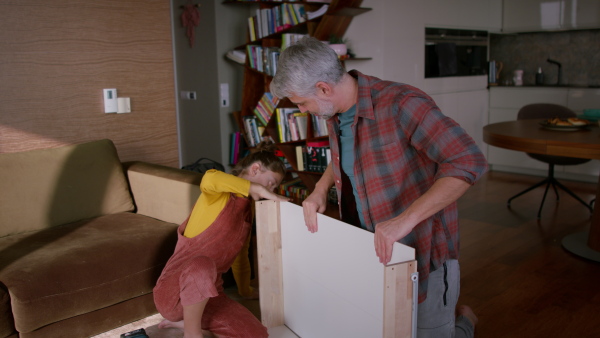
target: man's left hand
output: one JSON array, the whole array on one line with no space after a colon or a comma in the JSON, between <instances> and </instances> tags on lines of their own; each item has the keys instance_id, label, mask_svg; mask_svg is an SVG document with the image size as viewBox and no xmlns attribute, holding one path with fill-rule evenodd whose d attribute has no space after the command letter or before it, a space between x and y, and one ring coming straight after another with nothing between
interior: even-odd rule
<instances>
[{"instance_id":1,"label":"man's left hand","mask_svg":"<svg viewBox=\"0 0 600 338\"><path fill-rule=\"evenodd\" d=\"M380 263L387 264L391 259L393 244L404 237L409 234L413 227L396 219L392 219L387 221L376 224L375 231L374 241L376 253L379 259Z\"/></svg>"}]
</instances>

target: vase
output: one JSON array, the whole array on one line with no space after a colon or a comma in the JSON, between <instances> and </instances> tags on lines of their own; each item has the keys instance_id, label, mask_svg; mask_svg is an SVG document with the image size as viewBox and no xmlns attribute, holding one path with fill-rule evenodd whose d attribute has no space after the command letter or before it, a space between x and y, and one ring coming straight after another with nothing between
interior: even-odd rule
<instances>
[{"instance_id":1,"label":"vase","mask_svg":"<svg viewBox=\"0 0 600 338\"><path fill-rule=\"evenodd\" d=\"M345 56L347 53L347 48L346 44L329 44L330 47L335 51L338 56Z\"/></svg>"}]
</instances>

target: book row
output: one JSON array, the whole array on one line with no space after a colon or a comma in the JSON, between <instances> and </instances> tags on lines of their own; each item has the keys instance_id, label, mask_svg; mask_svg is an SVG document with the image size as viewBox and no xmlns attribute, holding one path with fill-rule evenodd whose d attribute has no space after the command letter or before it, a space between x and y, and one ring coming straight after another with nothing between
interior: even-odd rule
<instances>
[{"instance_id":1,"label":"book row","mask_svg":"<svg viewBox=\"0 0 600 338\"><path fill-rule=\"evenodd\" d=\"M321 142L309 142L305 145L295 146L298 171L305 171L323 173L331 161L331 152L328 141L323 141Z\"/></svg>"},{"instance_id":2,"label":"book row","mask_svg":"<svg viewBox=\"0 0 600 338\"><path fill-rule=\"evenodd\" d=\"M248 63L250 67L271 76L276 74L279 55L284 49L300 40L303 37L307 34L290 33L282 34L281 47L265 47L258 45L246 45L246 53L248 56ZM243 64L246 60L246 56L242 57L239 56L239 52L231 51L227 53L227 57L236 62Z\"/></svg>"},{"instance_id":3,"label":"book row","mask_svg":"<svg viewBox=\"0 0 600 338\"><path fill-rule=\"evenodd\" d=\"M245 141L241 133L242 132L232 132L230 140L230 154L229 163L234 166L237 162L248 154L247 146Z\"/></svg>"},{"instance_id":4,"label":"book row","mask_svg":"<svg viewBox=\"0 0 600 338\"><path fill-rule=\"evenodd\" d=\"M306 186L302 182L300 178L296 178L282 183L278 188L277 193L283 196L290 197L293 203L299 204L308 196L309 192Z\"/></svg>"},{"instance_id":5,"label":"book row","mask_svg":"<svg viewBox=\"0 0 600 338\"><path fill-rule=\"evenodd\" d=\"M247 143L249 147L254 147L258 145L262 140L262 135L264 131L264 127L260 125L256 116L244 116L242 118L245 131L246 139Z\"/></svg>"},{"instance_id":6,"label":"book row","mask_svg":"<svg viewBox=\"0 0 600 338\"><path fill-rule=\"evenodd\" d=\"M268 123L279 101L280 100L269 92L265 92L257 104L253 111L254 114L258 119L262 126L266 126Z\"/></svg>"},{"instance_id":7,"label":"book row","mask_svg":"<svg viewBox=\"0 0 600 338\"><path fill-rule=\"evenodd\" d=\"M283 3L282 5L269 8L256 9L255 15L248 18L248 22L249 36L251 41L255 41L269 35L274 34L298 24L306 21L306 15L304 5L302 4Z\"/></svg>"},{"instance_id":8,"label":"book row","mask_svg":"<svg viewBox=\"0 0 600 338\"><path fill-rule=\"evenodd\" d=\"M277 108L275 111L277 120L277 124L279 139L280 143L304 140L308 138L308 118L312 119L312 127L313 133L312 137L317 137L328 136L326 121L308 113L302 113L298 108Z\"/></svg>"},{"instance_id":9,"label":"book row","mask_svg":"<svg viewBox=\"0 0 600 338\"><path fill-rule=\"evenodd\" d=\"M280 48L276 47L264 47L257 45L247 45L246 48L250 67L258 71L266 73L267 75L274 76L276 72L278 59L280 54Z\"/></svg>"}]
</instances>

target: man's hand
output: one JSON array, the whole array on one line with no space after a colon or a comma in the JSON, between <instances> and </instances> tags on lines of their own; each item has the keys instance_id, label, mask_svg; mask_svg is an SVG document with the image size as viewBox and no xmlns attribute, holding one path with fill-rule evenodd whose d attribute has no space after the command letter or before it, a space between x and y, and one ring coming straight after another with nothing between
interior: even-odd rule
<instances>
[{"instance_id":1,"label":"man's hand","mask_svg":"<svg viewBox=\"0 0 600 338\"><path fill-rule=\"evenodd\" d=\"M327 206L327 195L320 193L316 190L308 196L302 203L305 222L308 229L312 234L318 231L317 213L323 213Z\"/></svg>"},{"instance_id":2,"label":"man's hand","mask_svg":"<svg viewBox=\"0 0 600 338\"><path fill-rule=\"evenodd\" d=\"M386 264L390 261L393 247L393 242L400 240L410 233L414 227L422 221L430 217L461 197L470 186L470 184L460 179L452 177L444 177L437 180L427 192L417 199L402 213L396 217L386 221L376 224L375 229L375 249L381 263Z\"/></svg>"},{"instance_id":3,"label":"man's hand","mask_svg":"<svg viewBox=\"0 0 600 338\"><path fill-rule=\"evenodd\" d=\"M291 200L287 197L276 194L268 189L262 185L257 183L251 182L249 191L249 195L256 201L263 199L267 199L277 201L285 202Z\"/></svg>"},{"instance_id":4,"label":"man's hand","mask_svg":"<svg viewBox=\"0 0 600 338\"><path fill-rule=\"evenodd\" d=\"M403 238L411 232L414 226L395 218L390 220L377 224L375 228L375 234L374 241L376 253L379 259L380 263L387 264L391 259L393 243Z\"/></svg>"}]
</instances>

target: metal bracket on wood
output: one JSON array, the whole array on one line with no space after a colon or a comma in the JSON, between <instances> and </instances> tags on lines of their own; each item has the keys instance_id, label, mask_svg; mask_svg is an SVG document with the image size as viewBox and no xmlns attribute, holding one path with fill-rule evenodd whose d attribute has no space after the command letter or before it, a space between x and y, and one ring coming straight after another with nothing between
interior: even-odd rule
<instances>
[{"instance_id":1,"label":"metal bracket on wood","mask_svg":"<svg viewBox=\"0 0 600 338\"><path fill-rule=\"evenodd\" d=\"M417 336L417 326L418 304L418 272L415 272L411 274L411 279L413 286L412 291L413 289L412 316L412 332L411 334L412 338L416 338Z\"/></svg>"}]
</instances>

